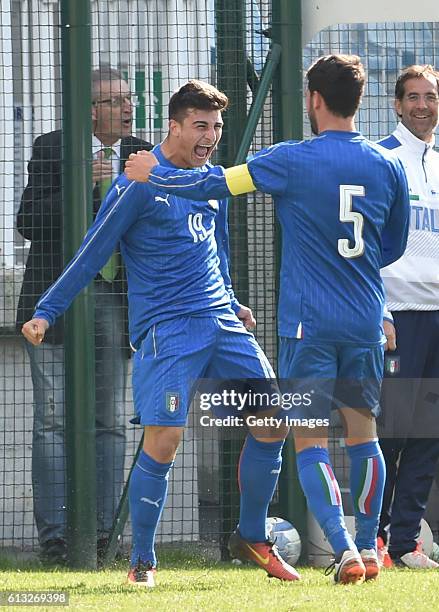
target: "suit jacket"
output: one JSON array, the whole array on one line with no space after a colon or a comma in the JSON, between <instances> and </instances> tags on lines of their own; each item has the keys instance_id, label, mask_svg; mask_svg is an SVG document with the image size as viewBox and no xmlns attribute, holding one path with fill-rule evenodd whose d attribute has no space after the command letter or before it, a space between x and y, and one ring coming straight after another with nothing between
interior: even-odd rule
<instances>
[{"instance_id":1,"label":"suit jacket","mask_svg":"<svg viewBox=\"0 0 439 612\"><path fill-rule=\"evenodd\" d=\"M20 208L17 217L17 228L21 235L31 241L17 313L17 330L20 330L23 323L32 318L36 303L42 294L57 278L63 270L63 214L62 191L62 131L58 130L38 137L33 144L32 157L28 165L28 183L22 195ZM152 148L151 144L138 138L132 136L121 139L121 164L120 171L122 173L129 155L143 149L148 151ZM61 317L46 333L45 340L50 343L61 344L63 340L63 322ZM122 268L112 285L113 293L121 293L124 297L124 307L127 308L125 274ZM99 185L93 190L93 208L95 216L100 206Z\"/></svg>"}]
</instances>

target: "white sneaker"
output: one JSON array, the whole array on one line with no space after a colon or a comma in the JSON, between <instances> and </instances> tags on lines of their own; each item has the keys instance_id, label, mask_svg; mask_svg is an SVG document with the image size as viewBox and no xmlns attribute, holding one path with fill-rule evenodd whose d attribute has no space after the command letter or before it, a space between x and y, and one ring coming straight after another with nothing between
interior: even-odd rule
<instances>
[{"instance_id":1,"label":"white sneaker","mask_svg":"<svg viewBox=\"0 0 439 612\"><path fill-rule=\"evenodd\" d=\"M362 583L365 579L366 570L361 557L357 550L351 550L349 549L344 551L339 563L335 562L334 564L335 570L335 574L334 579L336 583L346 584L351 583Z\"/></svg>"},{"instance_id":2,"label":"white sneaker","mask_svg":"<svg viewBox=\"0 0 439 612\"><path fill-rule=\"evenodd\" d=\"M365 581L369 580L376 579L380 572L380 565L377 553L375 549L364 549L359 552L365 568Z\"/></svg>"},{"instance_id":3,"label":"white sneaker","mask_svg":"<svg viewBox=\"0 0 439 612\"><path fill-rule=\"evenodd\" d=\"M400 561L407 567L411 569L432 569L439 568L439 564L431 559L425 554L421 551L421 546L418 545L416 549L412 552L406 553L400 557Z\"/></svg>"}]
</instances>

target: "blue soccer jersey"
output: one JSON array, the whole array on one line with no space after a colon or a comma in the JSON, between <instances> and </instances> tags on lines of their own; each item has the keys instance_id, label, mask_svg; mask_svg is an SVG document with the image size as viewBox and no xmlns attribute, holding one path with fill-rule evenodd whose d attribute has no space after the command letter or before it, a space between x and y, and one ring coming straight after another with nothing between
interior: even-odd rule
<instances>
[{"instance_id":1,"label":"blue soccer jersey","mask_svg":"<svg viewBox=\"0 0 439 612\"><path fill-rule=\"evenodd\" d=\"M59 278L46 292L38 302L34 316L46 319L50 324L67 309L74 297L97 275L119 243L126 268L128 284L130 339L133 347L137 349L150 327L162 321L181 316L212 313L234 319L240 307L232 292L228 263L227 200L192 201L168 194L152 185L131 182L122 174L114 182L79 250ZM175 170L174 166L162 155L159 145L153 150L161 163Z\"/></svg>"},{"instance_id":2,"label":"blue soccer jersey","mask_svg":"<svg viewBox=\"0 0 439 612\"><path fill-rule=\"evenodd\" d=\"M406 178L401 162L356 132L326 131L310 141L280 143L258 153L244 164L224 171L221 167L172 172L160 165L152 169L150 183L169 192L195 198L225 197L257 189L273 195L277 214L282 230L282 258L278 322L279 336L311 339L315 341L376 345L383 342L382 325L384 298L380 269L401 257L406 246L409 214L409 198Z\"/></svg>"}]
</instances>

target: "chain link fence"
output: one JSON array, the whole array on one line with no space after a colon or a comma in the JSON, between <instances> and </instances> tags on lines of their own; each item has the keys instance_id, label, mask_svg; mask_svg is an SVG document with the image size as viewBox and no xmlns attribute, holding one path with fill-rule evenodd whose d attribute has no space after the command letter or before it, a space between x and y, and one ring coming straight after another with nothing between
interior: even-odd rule
<instances>
[{"instance_id":1,"label":"chain link fence","mask_svg":"<svg viewBox=\"0 0 439 612\"><path fill-rule=\"evenodd\" d=\"M28 319L39 296L62 271L63 235L70 230L64 225L61 186L63 108L62 102L61 3L49 0L1 0L0 173L0 286L0 383L1 423L0 546L26 550L37 549L39 544L65 538L66 504L63 334L55 332L41 348L26 347L18 329ZM132 111L126 118L130 133L142 142L159 143L167 132L167 104L172 93L189 78L199 78L226 89L231 101L220 156L224 164L234 163L236 126L242 129L270 45L263 32L270 24L271 1L236 1L232 14L228 3L211 0L91 0L92 66L83 66L86 72L105 67L120 71L120 91L108 91L93 81L91 117L96 130L96 113L112 107L130 91ZM96 365L96 436L98 539L105 541L142 432L128 423L133 413L130 377L131 363L125 350L126 305L123 285L115 280L107 284L103 276L94 280ZM191 418L171 478L169 496L159 530L159 542L218 542L237 514L235 449L223 444L214 428L202 428ZM253 308L258 319L258 338L272 360L276 353L275 312L275 251L272 207L265 197L255 196L231 218L232 275L237 296ZM268 98L252 144L255 150L272 143L272 109ZM110 109L111 129L122 139L119 155L112 159L113 175L118 173L131 150L123 149L126 134L115 109ZM103 145L93 139L90 157L82 162L93 164ZM100 202L99 188L92 184L95 214ZM231 65L231 57L244 58L243 65Z\"/></svg>"},{"instance_id":2,"label":"chain link fence","mask_svg":"<svg viewBox=\"0 0 439 612\"><path fill-rule=\"evenodd\" d=\"M31 306L61 269L63 224L60 177L62 164L60 143L62 126L62 72L60 3L55 0L0 0L0 313L0 547L33 550L48 537L63 538L65 521L65 471L63 395L63 341L56 342L58 356L49 348L48 355L35 364L15 325L20 296ZM222 145L216 158L225 165L232 164L270 44L268 36L272 21L272 1L264 0L91 0L92 65L83 67L88 72L105 65L119 71L133 98L130 132L140 140L158 144L167 133L167 104L173 91L191 77L206 80L226 91L230 98ZM239 445L224 443L215 429L201 428L192 414L171 478L169 496L160 526L159 542L203 542L211 550L218 550L236 518L235 460ZM338 24L319 33L303 50L304 71L318 55L335 52L356 53L362 57L368 74L366 94L359 115L358 128L373 141L392 132L396 119L392 109L393 89L397 73L404 66L415 62L439 65L439 25L431 23ZM257 337L272 363L276 364L276 272L277 244L272 203L268 196L253 194L230 205L231 266L236 295L253 308L258 322ZM97 402L102 401L111 378L112 422L97 422L98 534L105 540L142 432L128 423L133 413L130 379L131 364L123 349L123 333L116 345L105 345L104 334L96 330L96 369L107 349L121 354L120 364L109 358L113 372L104 371L97 386ZM123 286L110 287L97 278L95 285L96 309L100 302L110 301L112 314L106 328L122 330L126 316ZM256 150L273 143L273 105L268 95L250 150ZM347 488L347 471L337 438L332 449L341 484ZM92 164L100 148L94 147L85 163ZM304 116L304 134L310 136L308 122ZM95 100L106 100L100 89ZM108 97L124 97L122 91ZM34 501L40 504L39 516Z\"/></svg>"}]
</instances>

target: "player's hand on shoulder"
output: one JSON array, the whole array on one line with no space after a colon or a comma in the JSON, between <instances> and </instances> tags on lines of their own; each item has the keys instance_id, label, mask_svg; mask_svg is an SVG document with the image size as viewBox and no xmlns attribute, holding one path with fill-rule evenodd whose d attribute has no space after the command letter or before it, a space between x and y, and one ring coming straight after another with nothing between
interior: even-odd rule
<instances>
[{"instance_id":1,"label":"player's hand on shoulder","mask_svg":"<svg viewBox=\"0 0 439 612\"><path fill-rule=\"evenodd\" d=\"M127 161L125 165L125 174L129 180L140 182L148 182L151 171L154 166L158 165L158 161L154 154L148 151L142 150L137 153L132 153Z\"/></svg>"},{"instance_id":2,"label":"player's hand on shoulder","mask_svg":"<svg viewBox=\"0 0 439 612\"><path fill-rule=\"evenodd\" d=\"M256 326L256 320L253 315L252 310L248 307L240 305L241 307L237 314L237 316L243 323L247 330L253 330Z\"/></svg>"},{"instance_id":3,"label":"player's hand on shoulder","mask_svg":"<svg viewBox=\"0 0 439 612\"><path fill-rule=\"evenodd\" d=\"M396 331L394 326L389 320L384 320L383 325L384 333L386 337L386 343L384 347L384 351L394 351L396 348Z\"/></svg>"},{"instance_id":4,"label":"player's hand on shoulder","mask_svg":"<svg viewBox=\"0 0 439 612\"><path fill-rule=\"evenodd\" d=\"M23 325L22 329L22 333L27 340L31 343L36 346L40 344L44 340L45 333L49 326L49 322L44 319L38 318L34 318Z\"/></svg>"}]
</instances>

